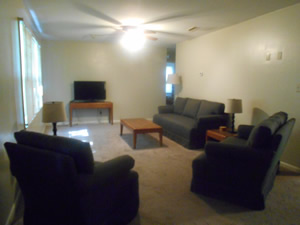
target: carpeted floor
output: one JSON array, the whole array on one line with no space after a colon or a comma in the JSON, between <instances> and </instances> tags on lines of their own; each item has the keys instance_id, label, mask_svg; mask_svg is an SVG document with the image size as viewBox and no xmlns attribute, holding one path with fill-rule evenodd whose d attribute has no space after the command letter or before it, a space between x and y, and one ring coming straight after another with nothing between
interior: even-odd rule
<instances>
[{"instance_id":1,"label":"carpeted floor","mask_svg":"<svg viewBox=\"0 0 300 225\"><path fill-rule=\"evenodd\" d=\"M252 225L256 224L263 225L293 225L300 224L300 174L294 173L284 169L277 178L273 189L269 195L266 204L266 209L262 211L254 211L222 201L194 194L190 190L190 185L192 174L191 164L193 159L200 154L204 154L202 150L194 151L186 149L167 138L163 138L163 147L159 147L158 134L144 135L138 135L137 140L137 149L132 149L132 133L124 127L124 135L120 137L120 125L101 124L99 125L75 125L72 127L64 126L58 127L58 135L63 136L71 137L90 142L94 153L94 159L97 161L105 161L120 155L127 154L131 156L135 159L135 169L139 174L140 202L139 214L130 225L233 225Z\"/></svg>"}]
</instances>

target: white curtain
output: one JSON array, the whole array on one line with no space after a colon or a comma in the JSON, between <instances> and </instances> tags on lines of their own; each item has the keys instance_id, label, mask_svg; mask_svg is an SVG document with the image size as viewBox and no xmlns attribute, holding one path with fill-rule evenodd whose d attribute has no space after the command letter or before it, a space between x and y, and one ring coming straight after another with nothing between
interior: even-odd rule
<instances>
[{"instance_id":1,"label":"white curtain","mask_svg":"<svg viewBox=\"0 0 300 225\"><path fill-rule=\"evenodd\" d=\"M25 124L27 127L42 107L42 99L43 91L42 84L41 63L40 46L36 39L28 28L27 28L22 20L19 21L20 41L21 58L22 74L22 90L23 96L24 118Z\"/></svg>"}]
</instances>

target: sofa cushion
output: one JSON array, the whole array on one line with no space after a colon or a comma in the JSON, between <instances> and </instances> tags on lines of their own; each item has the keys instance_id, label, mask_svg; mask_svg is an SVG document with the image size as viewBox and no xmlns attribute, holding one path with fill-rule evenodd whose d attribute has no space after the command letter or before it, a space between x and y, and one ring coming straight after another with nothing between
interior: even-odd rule
<instances>
[{"instance_id":1,"label":"sofa cushion","mask_svg":"<svg viewBox=\"0 0 300 225\"><path fill-rule=\"evenodd\" d=\"M182 114L184 110L185 105L187 101L187 99L185 98L177 97L174 104L174 113L178 114Z\"/></svg>"},{"instance_id":2,"label":"sofa cushion","mask_svg":"<svg viewBox=\"0 0 300 225\"><path fill-rule=\"evenodd\" d=\"M89 143L86 143L79 140L64 137L54 136L47 135L39 133L26 131L15 132L15 137L18 143L24 145L33 147L41 149L44 149L71 156L74 159L77 170L80 173L85 173L92 174L94 169L94 161L92 152Z\"/></svg>"},{"instance_id":3,"label":"sofa cushion","mask_svg":"<svg viewBox=\"0 0 300 225\"><path fill-rule=\"evenodd\" d=\"M250 147L255 148L266 148L270 145L272 137L272 136L278 129L282 124L280 123L284 120L279 116L272 116L267 119L256 125L252 130L249 136L247 143Z\"/></svg>"},{"instance_id":4,"label":"sofa cushion","mask_svg":"<svg viewBox=\"0 0 300 225\"><path fill-rule=\"evenodd\" d=\"M174 133L187 139L189 139L192 131L192 129L197 127L197 123L194 118L187 117L182 115L174 114L156 114L153 119L154 122L159 125L163 127L164 130L168 130L170 132Z\"/></svg>"},{"instance_id":5,"label":"sofa cushion","mask_svg":"<svg viewBox=\"0 0 300 225\"><path fill-rule=\"evenodd\" d=\"M196 115L198 111L199 107L201 103L201 101L200 100L192 99L188 98L184 108L184 110L182 114L185 116L192 117L190 118L195 118Z\"/></svg>"},{"instance_id":6,"label":"sofa cushion","mask_svg":"<svg viewBox=\"0 0 300 225\"><path fill-rule=\"evenodd\" d=\"M225 105L222 103L212 102L204 100L202 100L198 111L197 113L197 117L198 119L201 115L218 114L223 114L224 112Z\"/></svg>"}]
</instances>

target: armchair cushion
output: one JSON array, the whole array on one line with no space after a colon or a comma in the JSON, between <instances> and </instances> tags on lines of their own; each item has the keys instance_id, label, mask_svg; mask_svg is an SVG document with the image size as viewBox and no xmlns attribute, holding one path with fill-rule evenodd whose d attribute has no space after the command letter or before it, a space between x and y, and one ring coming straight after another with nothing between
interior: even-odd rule
<instances>
[{"instance_id":1,"label":"armchair cushion","mask_svg":"<svg viewBox=\"0 0 300 225\"><path fill-rule=\"evenodd\" d=\"M267 155L257 150L252 149L248 146L247 145L243 146L242 145L230 144L215 142L208 142L206 146L205 147L205 152L207 156L208 159L211 158L240 162L245 162L249 163L249 162L262 165L265 164L267 157L268 159Z\"/></svg>"},{"instance_id":2,"label":"armchair cushion","mask_svg":"<svg viewBox=\"0 0 300 225\"><path fill-rule=\"evenodd\" d=\"M188 117L195 118L196 115L198 110L201 103L201 101L200 100L192 99L187 99L187 101L184 108L183 115Z\"/></svg>"},{"instance_id":3,"label":"armchair cushion","mask_svg":"<svg viewBox=\"0 0 300 225\"><path fill-rule=\"evenodd\" d=\"M240 125L238 128L238 133L237 131L238 137L243 139L248 140L249 137L251 132L254 127L253 125Z\"/></svg>"},{"instance_id":4,"label":"armchair cushion","mask_svg":"<svg viewBox=\"0 0 300 225\"><path fill-rule=\"evenodd\" d=\"M174 104L174 113L178 114L182 114L186 103L187 101L187 99L185 98L177 97Z\"/></svg>"},{"instance_id":5,"label":"armchair cushion","mask_svg":"<svg viewBox=\"0 0 300 225\"><path fill-rule=\"evenodd\" d=\"M264 148L270 144L273 135L283 123L284 119L284 114L282 113L277 113L279 114L275 114L267 119L263 121L254 127L251 132L247 143L250 147L257 148Z\"/></svg>"},{"instance_id":6,"label":"armchair cushion","mask_svg":"<svg viewBox=\"0 0 300 225\"><path fill-rule=\"evenodd\" d=\"M105 162L95 162L94 170L94 174L92 175L80 175L79 177L79 181L78 183L80 192L85 193L87 193L92 190L97 191L101 186L106 185L113 182L114 180L118 179L122 176L124 176L128 174L130 170L134 167L134 163L135 163L133 158L127 155L123 155L107 161Z\"/></svg>"},{"instance_id":7,"label":"armchair cushion","mask_svg":"<svg viewBox=\"0 0 300 225\"><path fill-rule=\"evenodd\" d=\"M43 149L71 156L74 159L77 170L79 173L83 173L92 174L94 169L94 161L92 152L89 143L86 143L79 140L64 137L54 136L47 135L39 133L26 131L15 132L15 137L18 143L24 145L34 147L39 149Z\"/></svg>"},{"instance_id":8,"label":"armchair cushion","mask_svg":"<svg viewBox=\"0 0 300 225\"><path fill-rule=\"evenodd\" d=\"M278 112L274 114L269 118L273 118L277 120L281 127L284 123L286 123L288 116L288 114L284 112Z\"/></svg>"}]
</instances>

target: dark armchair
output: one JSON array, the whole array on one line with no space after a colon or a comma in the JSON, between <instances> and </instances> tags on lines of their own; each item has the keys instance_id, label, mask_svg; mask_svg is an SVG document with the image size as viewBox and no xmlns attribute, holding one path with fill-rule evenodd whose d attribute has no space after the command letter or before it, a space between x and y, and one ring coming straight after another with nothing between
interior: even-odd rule
<instances>
[{"instance_id":1,"label":"dark armchair","mask_svg":"<svg viewBox=\"0 0 300 225\"><path fill-rule=\"evenodd\" d=\"M205 147L205 153L197 157L193 162L193 176L191 186L191 191L197 193L232 201L253 209L264 209L266 197L273 187L275 177L279 168L279 161L287 143L296 119L291 119L287 121L287 114L283 112L279 112L265 120L256 126L241 125L238 129L238 137L230 137L219 143L215 142L208 142Z\"/></svg>"},{"instance_id":2,"label":"dark armchair","mask_svg":"<svg viewBox=\"0 0 300 225\"><path fill-rule=\"evenodd\" d=\"M24 225L55 225L59 224L64 225L74 225L127 224L135 217L138 211L139 204L138 181L138 174L132 170L135 161L129 156L121 156L105 162L94 162L92 153L89 144L70 138L50 136L38 133L23 131L14 133L17 143L5 143L5 147L9 156L11 172L16 177L22 192L25 204L24 221Z\"/></svg>"}]
</instances>

